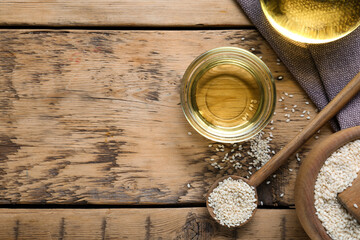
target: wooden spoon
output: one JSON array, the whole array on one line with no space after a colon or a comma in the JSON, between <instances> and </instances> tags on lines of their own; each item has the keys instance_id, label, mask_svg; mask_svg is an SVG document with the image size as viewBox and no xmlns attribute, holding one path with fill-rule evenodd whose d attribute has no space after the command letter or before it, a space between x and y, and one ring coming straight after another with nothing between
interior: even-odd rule
<instances>
[{"instance_id":1,"label":"wooden spoon","mask_svg":"<svg viewBox=\"0 0 360 240\"><path fill-rule=\"evenodd\" d=\"M339 193L337 197L340 203L347 209L349 213L353 215L356 220L360 223L360 174L358 174L357 178L353 181L351 186L345 189L343 192Z\"/></svg>"},{"instance_id":2,"label":"wooden spoon","mask_svg":"<svg viewBox=\"0 0 360 240\"><path fill-rule=\"evenodd\" d=\"M299 148L315 133L339 111L360 91L360 71L338 94L310 123L287 144L283 149L273 156L271 160L266 163L261 169L254 173L247 182L251 186L257 187L258 186L282 165L286 162L291 155ZM209 207L208 198L213 189L218 186L219 182L220 182L225 178L218 178L212 186L207 195L206 202L208 211L213 218L214 216L213 209ZM234 175L230 175L226 177L230 177L234 179L239 179L239 177ZM241 226L250 221L251 217L249 219L241 224ZM219 222L215 217L214 219Z\"/></svg>"}]
</instances>

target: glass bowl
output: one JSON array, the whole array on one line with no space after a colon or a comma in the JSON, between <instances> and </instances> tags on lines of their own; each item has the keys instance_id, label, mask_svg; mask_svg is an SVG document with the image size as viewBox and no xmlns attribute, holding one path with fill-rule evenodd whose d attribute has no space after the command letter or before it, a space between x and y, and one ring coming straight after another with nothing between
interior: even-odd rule
<instances>
[{"instance_id":1,"label":"glass bowl","mask_svg":"<svg viewBox=\"0 0 360 240\"><path fill-rule=\"evenodd\" d=\"M231 143L245 141L253 137L263 129L269 122L273 114L276 103L276 91L273 77L269 69L262 60L253 54L240 48L232 47L220 47L208 51L202 54L193 61L186 70L182 79L181 88L181 106L186 118L192 127L199 133L205 137L216 142Z\"/></svg>"}]
</instances>

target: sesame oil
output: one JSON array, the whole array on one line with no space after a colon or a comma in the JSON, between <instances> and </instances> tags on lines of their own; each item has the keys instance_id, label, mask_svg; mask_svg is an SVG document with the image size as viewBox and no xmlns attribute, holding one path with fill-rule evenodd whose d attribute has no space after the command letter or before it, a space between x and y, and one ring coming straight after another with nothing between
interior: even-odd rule
<instances>
[{"instance_id":1,"label":"sesame oil","mask_svg":"<svg viewBox=\"0 0 360 240\"><path fill-rule=\"evenodd\" d=\"M213 128L224 130L243 129L254 122L259 111L259 106L261 102L261 93L258 82L255 77L246 67L236 62L229 62L217 63L209 66L200 73L195 81L195 85L191 94L192 105L196 113L205 123Z\"/></svg>"}]
</instances>

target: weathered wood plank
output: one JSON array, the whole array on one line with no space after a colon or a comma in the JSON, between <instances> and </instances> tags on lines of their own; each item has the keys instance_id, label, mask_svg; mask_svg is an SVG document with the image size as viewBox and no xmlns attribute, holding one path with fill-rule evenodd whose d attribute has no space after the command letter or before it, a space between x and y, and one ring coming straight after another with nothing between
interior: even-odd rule
<instances>
[{"instance_id":1,"label":"weathered wood plank","mask_svg":"<svg viewBox=\"0 0 360 240\"><path fill-rule=\"evenodd\" d=\"M236 230L222 227L210 218L205 208L181 208L171 209L158 208L154 209L52 209L48 210L42 209L0 209L0 238L4 240L9 239L35 239L39 240L48 239L129 239L297 239L308 239L297 218L294 210L258 210L254 218L250 223Z\"/></svg>"},{"instance_id":2,"label":"weathered wood plank","mask_svg":"<svg viewBox=\"0 0 360 240\"><path fill-rule=\"evenodd\" d=\"M209 141L195 133L185 119L179 105L179 89L181 77L189 63L199 54L214 47L229 45L248 49L255 48L254 53L261 56L276 77L282 75L284 79L276 82L279 97L284 91L295 96L278 103L273 125L267 127L265 132L273 132L274 138L271 146L276 151L286 144L308 121L300 116L300 110L307 109L314 113L312 105L305 104L308 99L302 89L297 85L283 65L277 62L275 54L255 30L199 31L39 31L11 30L0 32L0 195L1 203L82 203L105 204L159 204L196 202L203 203L206 190L218 176L235 173L232 167L217 170L210 165L210 158L223 157L225 153L208 147ZM294 203L293 190L296 173L299 163L293 159L289 165L279 170L269 185L263 184L259 189L260 200L267 205L290 205ZM284 115L296 104L298 106L291 122L286 124ZM299 154L304 157L316 139L312 139ZM331 133L328 126L321 133L321 138ZM244 168L236 173L246 177L248 170Z\"/></svg>"},{"instance_id":3,"label":"weathered wood plank","mask_svg":"<svg viewBox=\"0 0 360 240\"><path fill-rule=\"evenodd\" d=\"M249 21L237 4L235 0L226 0L218 1L200 0L196 1L188 0L179 1L173 0L157 0L153 1L145 0L119 0L121 1L107 0L73 1L66 0L48 1L7 0L0 2L0 25L33 25L56 26L112 26L116 27L120 26L167 27L179 27L224 26L244 26L251 25Z\"/></svg>"}]
</instances>

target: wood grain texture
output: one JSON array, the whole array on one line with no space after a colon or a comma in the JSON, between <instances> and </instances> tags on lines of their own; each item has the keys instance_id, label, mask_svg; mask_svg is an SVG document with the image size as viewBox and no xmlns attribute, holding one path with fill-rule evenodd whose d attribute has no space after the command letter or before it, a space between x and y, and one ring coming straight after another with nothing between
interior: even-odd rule
<instances>
[{"instance_id":1,"label":"wood grain texture","mask_svg":"<svg viewBox=\"0 0 360 240\"><path fill-rule=\"evenodd\" d=\"M250 170L246 168L236 172L226 164L222 170L214 169L210 164L210 158L220 159L226 152L218 152L208 146L210 142L196 133L186 121L180 107L179 87L182 75L192 60L202 52L220 46L236 46L249 50L254 47L253 53L263 58L275 77L283 76L283 80L276 82L278 97L286 92L295 96L278 103L273 125L269 125L264 131L273 133L272 149L278 152L308 121L300 116L302 110L309 110L312 117L315 113L313 105L307 105L308 98L277 58L274 53L255 30L200 31L47 31L5 30L0 32L0 187L0 203L77 203L108 204L152 204L205 203L204 197L209 187L217 178L226 174L237 174L244 177ZM270 184L260 185L258 189L259 199L266 205L294 205L294 182L299 164L292 155L290 163L279 169ZM309 149L316 140L312 138L300 151L300 157L305 157ZM292 114L291 121L286 124L284 114L297 104L296 113ZM321 131L320 138L329 134L331 129L327 126Z\"/></svg>"},{"instance_id":2,"label":"wood grain texture","mask_svg":"<svg viewBox=\"0 0 360 240\"><path fill-rule=\"evenodd\" d=\"M112 0L100 0L78 1L61 0L51 1L8 0L0 2L0 25L10 26L17 25L69 26L111 26L116 27L120 26L131 27L137 26L146 27L185 27L220 26L247 26L251 25L249 21L238 5L235 0L210 1L206 0L191 1L191 0L178 1L174 0L155 0L151 1L147 0L122 0L118 1Z\"/></svg>"},{"instance_id":3,"label":"wood grain texture","mask_svg":"<svg viewBox=\"0 0 360 240\"><path fill-rule=\"evenodd\" d=\"M159 208L155 209L52 209L48 210L34 209L0 209L0 238L4 240L11 239L35 239L39 240L52 239L82 239L86 240L97 239L147 239L225 239L294 239L299 240L308 238L298 222L294 210L258 210L257 214L249 224L238 229L229 229L221 226L211 219L205 208L190 208L170 209Z\"/></svg>"},{"instance_id":4,"label":"wood grain texture","mask_svg":"<svg viewBox=\"0 0 360 240\"><path fill-rule=\"evenodd\" d=\"M316 180L321 168L328 157L335 151L347 143L360 138L360 126L357 126L340 131L330 136L320 143L314 146L314 147L300 168L296 182L295 194L296 206L296 211L299 219L303 227L311 239L322 240L330 240L331 238L327 233L321 222L316 215L316 210L314 204L314 192Z\"/></svg>"},{"instance_id":5,"label":"wood grain texture","mask_svg":"<svg viewBox=\"0 0 360 240\"><path fill-rule=\"evenodd\" d=\"M352 185L339 194L338 195L338 199L339 201L357 220L360 224L360 207L359 209L360 203L360 175L358 175L356 179L352 182Z\"/></svg>"}]
</instances>

